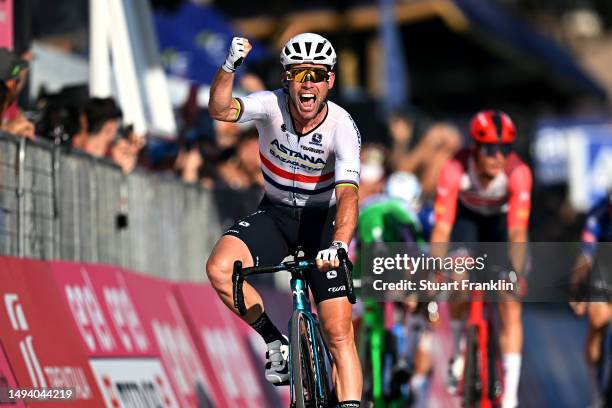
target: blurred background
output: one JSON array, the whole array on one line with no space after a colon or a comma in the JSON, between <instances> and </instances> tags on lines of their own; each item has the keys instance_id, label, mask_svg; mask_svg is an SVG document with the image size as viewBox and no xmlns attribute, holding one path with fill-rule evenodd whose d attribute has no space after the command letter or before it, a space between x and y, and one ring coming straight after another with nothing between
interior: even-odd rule
<instances>
[{"instance_id":1,"label":"blurred background","mask_svg":"<svg viewBox=\"0 0 612 408\"><path fill-rule=\"evenodd\" d=\"M20 111L36 130L14 131L24 127L14 108L4 114L3 129L9 132L27 134L100 157L108 157L128 173L138 166L157 172L172 173L185 181L208 189L226 187L232 190L258 189L263 182L258 170L256 131L242 125L212 123L207 114L208 87L234 35L247 36L255 45L239 75L237 94L279 87L278 51L287 39L299 32L314 31L329 37L338 52L337 84L330 98L348 109L362 131L366 154L370 147L394 152L384 164L385 172L401 169L418 174L427 198L431 198L440 163L466 142L466 121L477 109L496 108L508 112L519 127L518 151L533 167L536 182L532 236L536 240L575 240L580 217L606 189L612 171L610 100L612 89L612 4L604 0L485 0L265 1L249 4L239 1L138 0L105 2L20 0L12 2L12 19L4 16L3 44L30 63L27 82L18 97ZM120 124L115 135L93 144L87 121L101 121L110 114L89 97L113 98ZM228 219L249 209L236 209ZM258 196L243 207L256 205ZM377 166L376 159L366 155Z\"/></svg>"},{"instance_id":2,"label":"blurred background","mask_svg":"<svg viewBox=\"0 0 612 408\"><path fill-rule=\"evenodd\" d=\"M255 208L262 194L256 130L247 125L213 122L207 114L208 89L215 72L224 61L232 36L247 36L255 47L237 74L236 95L280 87L278 54L282 45L295 34L311 30L327 37L338 52L337 83L329 98L349 110L363 134L361 196L380 192L385 176L398 170L416 173L423 187L425 207L431 204L440 165L468 142L467 123L474 111L489 108L504 110L513 118L519 131L516 149L535 174L530 236L535 241L578 241L586 211L604 194L612 179L612 2L606 0L361 0L321 1L261 0L257 2L190 0L5 0L0 3L0 45L14 51L13 55L2 54L2 131L0 155L0 253L44 259L64 259L118 264L154 275L178 279L202 280L204 260L223 229ZM548 390L547 403L558 397L568 407L588 399L588 384L581 351L585 322L571 319L557 308L540 307L527 314L526 360L545 349L558 356L555 370L577 369L565 394L559 384ZM524 375L523 392L541 388L547 369ZM545 337L559 330L575 330L576 336L551 345ZM537 331L546 320L563 326Z\"/></svg>"}]
</instances>

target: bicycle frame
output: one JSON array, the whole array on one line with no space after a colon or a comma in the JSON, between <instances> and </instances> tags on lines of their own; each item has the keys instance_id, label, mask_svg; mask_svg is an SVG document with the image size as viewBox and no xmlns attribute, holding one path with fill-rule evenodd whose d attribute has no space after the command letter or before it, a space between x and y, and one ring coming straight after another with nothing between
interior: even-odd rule
<instances>
[{"instance_id":1,"label":"bicycle frame","mask_svg":"<svg viewBox=\"0 0 612 408\"><path fill-rule=\"evenodd\" d=\"M359 338L359 342L368 340L367 347L360 347L359 352L369 352L370 366L363 368L371 375L371 394L363 397L370 397L374 407L404 407L407 403L406 394L393 394L392 387L393 378L389 371L391 367L389 361L389 341L397 341L397 335L393 332L393 328L399 326L405 328L405 321L398 323L393 323L394 306L393 302L378 302L364 299L364 309L359 336L366 336L367 339ZM410 339L410 348L407 355L413 360L420 338L420 333ZM408 341L409 333L405 333L404 341ZM415 330L411 328L407 330Z\"/></svg>"},{"instance_id":2,"label":"bicycle frame","mask_svg":"<svg viewBox=\"0 0 612 408\"><path fill-rule=\"evenodd\" d=\"M251 267L243 269L241 261L235 261L232 279L234 306L242 317L248 312L244 300L243 288L244 278L250 275L287 271L291 273L290 287L292 292L293 306L292 318L289 322L289 331L292 335L301 336L298 332L293 333L291 323L294 317L303 317L306 324L306 329L311 347L309 351L314 362L314 374L316 381L316 398L325 401L326 397L326 385L322 382L329 377L325 372L321 372L320 362L325 365L324 370L331 361L331 355L325 344L319 329L319 324L316 316L312 311L309 299L309 291L308 286L303 276L304 271L316 269L315 261L300 259L298 255L299 249L295 251L294 261L287 262L272 266L262 267ZM352 268L345 249L339 249L337 254L341 265L338 269L344 276L346 285L347 297L350 303L354 304L356 300L354 292L351 272ZM292 345L290 344L289 368L291 373L290 378L290 392L292 404L296 399L294 379L295 373L292 361ZM325 353L326 360L318 355L322 352ZM316 341L318 335L321 341Z\"/></svg>"}]
</instances>

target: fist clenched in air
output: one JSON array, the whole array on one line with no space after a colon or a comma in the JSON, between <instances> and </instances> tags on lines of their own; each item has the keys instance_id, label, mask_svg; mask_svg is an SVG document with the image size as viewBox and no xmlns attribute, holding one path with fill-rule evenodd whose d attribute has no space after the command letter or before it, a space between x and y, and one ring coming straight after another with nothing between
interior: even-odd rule
<instances>
[{"instance_id":1,"label":"fist clenched in air","mask_svg":"<svg viewBox=\"0 0 612 408\"><path fill-rule=\"evenodd\" d=\"M225 62L222 67L222 69L229 73L233 73L242 63L252 48L247 38L235 37L232 40L228 55Z\"/></svg>"}]
</instances>

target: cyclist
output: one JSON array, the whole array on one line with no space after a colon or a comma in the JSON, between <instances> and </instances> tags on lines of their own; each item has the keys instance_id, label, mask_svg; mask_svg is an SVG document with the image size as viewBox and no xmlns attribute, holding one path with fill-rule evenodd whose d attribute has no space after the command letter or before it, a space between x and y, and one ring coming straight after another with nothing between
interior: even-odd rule
<instances>
[{"instance_id":1,"label":"cyclist","mask_svg":"<svg viewBox=\"0 0 612 408\"><path fill-rule=\"evenodd\" d=\"M466 242L500 242L527 243L532 181L531 169L512 151L512 144L516 138L516 129L509 115L499 111L488 110L479 112L471 119L470 134L474 143L472 147L461 151L452 159L446 162L440 172L434 209L435 213L435 223L431 236L431 243ZM502 326L500 338L504 372L504 393L502 403L503 408L515 408L518 404L518 387L520 372L522 343L521 304L512 297L504 297L499 304ZM459 380L455 377L461 372L461 364L453 364L460 361L459 350L460 335L463 331L463 322L458 319L451 322L454 341L455 357L451 362L449 385L455 386ZM520 251L510 251L509 258L514 271L522 272L524 252ZM447 245L432 245L432 256L443 256Z\"/></svg>"},{"instance_id":2,"label":"cyclist","mask_svg":"<svg viewBox=\"0 0 612 408\"><path fill-rule=\"evenodd\" d=\"M234 38L225 62L214 78L210 91L209 112L213 118L222 121L253 121L259 132L259 152L264 180L265 195L256 212L240 220L225 232L214 248L206 266L206 271L212 285L224 303L234 312L231 279L233 261L240 260L245 267L278 263L299 245L307 257L315 257L319 270L307 276L318 311L325 339L334 360L334 384L340 407L359 407L362 381L359 361L354 341L350 304L347 299L342 275L332 270L339 265L337 251L341 248L347 249L357 223L358 199L360 134L352 118L344 109L327 99L328 92L334 86L336 54L330 42L319 34L303 33L290 39L279 54L282 67L282 87L274 91L259 91L242 98L232 98L234 73L249 53L251 46L246 38ZM245 283L244 290L245 302L248 310L244 320L260 334L268 346L265 379L277 385L286 383L289 378L287 341L266 314L261 298L252 286Z\"/></svg>"},{"instance_id":3,"label":"cyclist","mask_svg":"<svg viewBox=\"0 0 612 408\"><path fill-rule=\"evenodd\" d=\"M577 314L582 315L588 312L589 324L586 343L586 356L587 362L596 393L592 407L608 406L612 401L604 401L607 397L605 387L599 380L603 375L604 356L602 350L602 346L612 319L612 294L610 290L610 282L611 274L608 263L602 268L593 268L598 242L612 242L612 187L606 197L598 202L589 212L582 234L582 249L575 266L572 276L572 288L576 294L591 270L591 281L593 285L593 291L589 295L588 302L573 302L569 303Z\"/></svg>"},{"instance_id":4,"label":"cyclist","mask_svg":"<svg viewBox=\"0 0 612 408\"><path fill-rule=\"evenodd\" d=\"M421 187L417 179L413 174L405 172L397 172L390 175L384 187L384 193L368 197L360 207L360 211L356 239L361 244L389 243L406 242L421 245L425 243L422 226L419 217ZM409 396L414 407L423 407L427 405L427 401L431 368L431 337L426 319L423 315L427 305L409 301L409 309L394 307L395 322L393 329L396 345L397 361L392 371L398 378L406 378L406 372L411 371L409 390L405 395ZM416 339L412 331L402 330L406 311L416 311L420 312L412 316L412 327L424 328ZM356 261L355 268L356 277L359 272L360 261ZM416 347L408 347L408 343L417 342ZM371 309L372 304L365 309ZM409 355L412 350L415 355Z\"/></svg>"}]
</instances>

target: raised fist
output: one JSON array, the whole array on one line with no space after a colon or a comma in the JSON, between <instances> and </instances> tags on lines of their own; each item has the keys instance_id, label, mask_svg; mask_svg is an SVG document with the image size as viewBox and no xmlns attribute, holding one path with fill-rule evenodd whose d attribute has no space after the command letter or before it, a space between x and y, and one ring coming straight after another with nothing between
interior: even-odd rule
<instances>
[{"instance_id":1,"label":"raised fist","mask_svg":"<svg viewBox=\"0 0 612 408\"><path fill-rule=\"evenodd\" d=\"M228 55L225 62L221 68L227 72L233 73L242 63L252 48L247 38L235 37L232 40Z\"/></svg>"}]
</instances>

